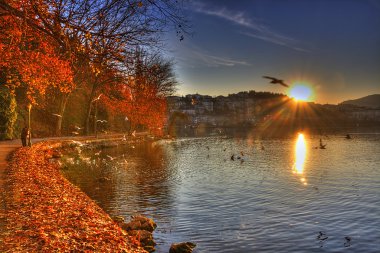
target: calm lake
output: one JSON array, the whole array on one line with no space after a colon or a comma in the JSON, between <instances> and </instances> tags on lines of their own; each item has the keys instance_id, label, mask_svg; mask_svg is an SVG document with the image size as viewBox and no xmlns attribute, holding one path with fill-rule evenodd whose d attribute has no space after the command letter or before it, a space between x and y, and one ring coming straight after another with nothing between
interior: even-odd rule
<instances>
[{"instance_id":1,"label":"calm lake","mask_svg":"<svg viewBox=\"0 0 380 253\"><path fill-rule=\"evenodd\" d=\"M157 252L168 252L172 242L192 241L198 245L193 252L380 252L380 135L357 135L348 140L342 136L306 136L296 135L288 139L267 139L218 137L179 139L173 141L163 140L157 142L128 145L93 151L84 150L77 156L63 159L70 167L63 172L74 184L78 186L112 216L122 215L128 220L131 215L142 214L154 219L158 226L154 234ZM321 137L326 149L317 148ZM110 181L98 182L100 177L108 177Z\"/></svg>"}]
</instances>

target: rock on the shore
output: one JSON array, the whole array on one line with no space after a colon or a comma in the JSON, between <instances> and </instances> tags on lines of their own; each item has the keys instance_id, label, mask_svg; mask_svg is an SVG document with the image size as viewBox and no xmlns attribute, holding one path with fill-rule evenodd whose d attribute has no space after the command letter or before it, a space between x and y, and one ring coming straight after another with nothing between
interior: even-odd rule
<instances>
[{"instance_id":1,"label":"rock on the shore","mask_svg":"<svg viewBox=\"0 0 380 253\"><path fill-rule=\"evenodd\" d=\"M132 220L131 221L127 223L117 220L114 219L122 229L126 231L128 235L134 237L138 240L140 241L141 245L146 251L151 252L155 251L154 247L156 244L153 239L153 237L152 233L157 226L155 222L151 219L143 216L132 216Z\"/></svg>"},{"instance_id":2,"label":"rock on the shore","mask_svg":"<svg viewBox=\"0 0 380 253\"><path fill-rule=\"evenodd\" d=\"M196 244L191 242L184 242L180 243L176 243L178 244L173 243L170 248L169 253L191 253L196 246Z\"/></svg>"},{"instance_id":3,"label":"rock on the shore","mask_svg":"<svg viewBox=\"0 0 380 253\"><path fill-rule=\"evenodd\" d=\"M100 177L99 179L98 177L98 182L102 183L112 180L110 178L104 177Z\"/></svg>"},{"instance_id":4,"label":"rock on the shore","mask_svg":"<svg viewBox=\"0 0 380 253\"><path fill-rule=\"evenodd\" d=\"M151 232L144 230L129 230L131 231L127 231L128 235L133 236L139 240L144 249L150 252L154 251L155 250L154 247L156 244L153 239L153 236Z\"/></svg>"},{"instance_id":5,"label":"rock on the shore","mask_svg":"<svg viewBox=\"0 0 380 253\"><path fill-rule=\"evenodd\" d=\"M113 220L114 221L119 224L120 223L126 222L125 221L124 217L120 216L116 216L112 218Z\"/></svg>"},{"instance_id":6,"label":"rock on the shore","mask_svg":"<svg viewBox=\"0 0 380 253\"><path fill-rule=\"evenodd\" d=\"M154 230L157 226L155 222L151 219L143 216L132 216L132 220L131 221L127 223L123 223L120 227L126 231L135 230L145 230L151 232L155 231Z\"/></svg>"}]
</instances>

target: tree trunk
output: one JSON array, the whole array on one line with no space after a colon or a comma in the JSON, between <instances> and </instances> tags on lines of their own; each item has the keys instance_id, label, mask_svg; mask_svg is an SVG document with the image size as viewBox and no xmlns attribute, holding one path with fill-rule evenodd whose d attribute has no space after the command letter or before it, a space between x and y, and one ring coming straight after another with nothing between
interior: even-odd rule
<instances>
[{"instance_id":1,"label":"tree trunk","mask_svg":"<svg viewBox=\"0 0 380 253\"><path fill-rule=\"evenodd\" d=\"M55 127L55 135L57 136L61 136L62 132L62 127L63 117L68 99L69 97L69 93L64 93L61 95L60 102L58 110L58 115L62 115L60 117L58 116L57 119Z\"/></svg>"},{"instance_id":2,"label":"tree trunk","mask_svg":"<svg viewBox=\"0 0 380 253\"><path fill-rule=\"evenodd\" d=\"M84 125L84 133L85 135L89 135L90 131L90 119L92 107L92 103L95 95L96 85L97 84L93 84L92 87L89 99L87 106L86 115Z\"/></svg>"}]
</instances>

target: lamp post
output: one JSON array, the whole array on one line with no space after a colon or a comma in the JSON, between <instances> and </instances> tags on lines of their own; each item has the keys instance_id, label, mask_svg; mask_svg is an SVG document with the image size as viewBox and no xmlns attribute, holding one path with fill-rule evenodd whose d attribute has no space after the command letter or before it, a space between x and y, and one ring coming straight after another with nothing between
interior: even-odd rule
<instances>
[{"instance_id":1,"label":"lamp post","mask_svg":"<svg viewBox=\"0 0 380 253\"><path fill-rule=\"evenodd\" d=\"M127 116L125 116L126 128L128 128L128 136L130 134L131 126L129 119Z\"/></svg>"},{"instance_id":2,"label":"lamp post","mask_svg":"<svg viewBox=\"0 0 380 253\"><path fill-rule=\"evenodd\" d=\"M95 103L95 107L94 120L94 124L95 138L98 138L97 125L97 121L98 105L98 100L96 100Z\"/></svg>"},{"instance_id":3,"label":"lamp post","mask_svg":"<svg viewBox=\"0 0 380 253\"><path fill-rule=\"evenodd\" d=\"M31 119L31 112L32 104L29 103L28 106L28 132L29 130L28 139L27 146L31 147L32 146L31 139L31 121L30 123Z\"/></svg>"}]
</instances>

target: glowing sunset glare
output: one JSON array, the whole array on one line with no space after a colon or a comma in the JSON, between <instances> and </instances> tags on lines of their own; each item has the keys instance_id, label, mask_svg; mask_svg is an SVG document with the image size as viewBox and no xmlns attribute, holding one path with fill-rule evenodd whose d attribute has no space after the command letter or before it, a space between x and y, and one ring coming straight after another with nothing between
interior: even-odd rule
<instances>
[{"instance_id":1,"label":"glowing sunset glare","mask_svg":"<svg viewBox=\"0 0 380 253\"><path fill-rule=\"evenodd\" d=\"M298 137L295 148L295 163L294 168L297 174L301 174L303 173L305 158L306 160L306 142L303 134L299 134Z\"/></svg>"},{"instance_id":2,"label":"glowing sunset glare","mask_svg":"<svg viewBox=\"0 0 380 253\"><path fill-rule=\"evenodd\" d=\"M313 96L313 92L310 86L307 85L302 83L298 84L298 83L296 84L290 88L289 92L288 92L290 97L295 99L297 101L312 101Z\"/></svg>"}]
</instances>

